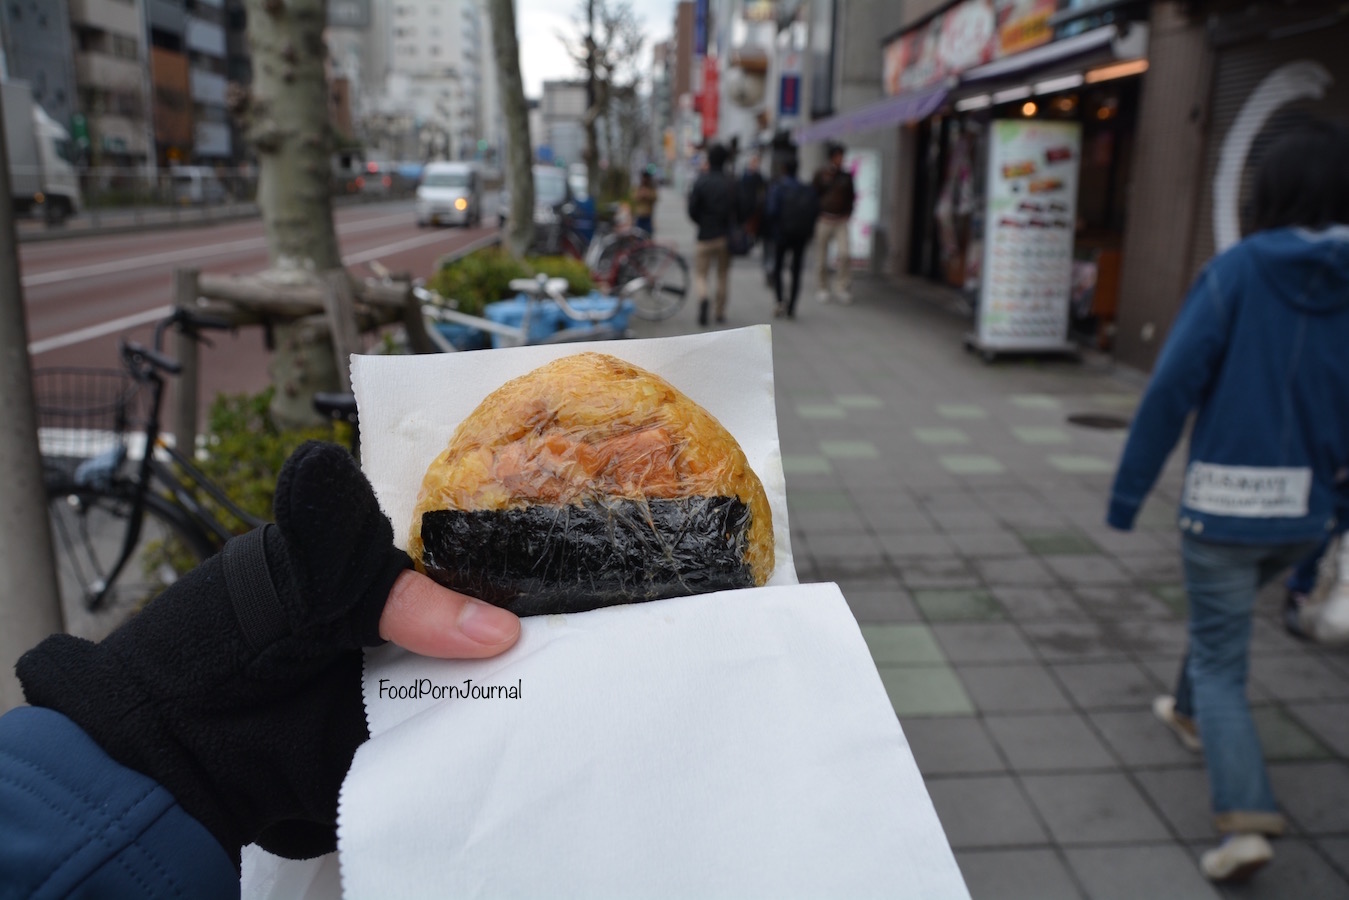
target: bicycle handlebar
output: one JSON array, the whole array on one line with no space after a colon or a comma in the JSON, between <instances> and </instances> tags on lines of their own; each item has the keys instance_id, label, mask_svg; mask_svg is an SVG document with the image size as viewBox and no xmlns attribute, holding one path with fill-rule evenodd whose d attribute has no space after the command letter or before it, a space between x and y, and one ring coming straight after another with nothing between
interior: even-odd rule
<instances>
[{"instance_id":1,"label":"bicycle handlebar","mask_svg":"<svg viewBox=\"0 0 1349 900\"><path fill-rule=\"evenodd\" d=\"M121 353L129 368L138 376L145 374L144 363L148 363L152 370L165 372L175 375L180 374L182 370L182 364L157 350L153 350L135 342L124 341L121 347Z\"/></svg>"},{"instance_id":2,"label":"bicycle handlebar","mask_svg":"<svg viewBox=\"0 0 1349 900\"><path fill-rule=\"evenodd\" d=\"M199 339L198 332L202 330L232 330L236 327L234 322L222 317L196 312L184 307L175 307L171 314L156 324L154 334L154 346L156 351L162 351L164 333L171 327L176 326L184 334L194 339Z\"/></svg>"}]
</instances>

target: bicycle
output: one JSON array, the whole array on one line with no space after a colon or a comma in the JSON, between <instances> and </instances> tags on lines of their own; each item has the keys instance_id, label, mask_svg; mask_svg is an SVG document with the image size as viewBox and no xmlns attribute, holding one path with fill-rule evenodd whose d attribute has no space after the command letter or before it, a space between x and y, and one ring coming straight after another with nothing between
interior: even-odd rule
<instances>
[{"instance_id":1,"label":"bicycle","mask_svg":"<svg viewBox=\"0 0 1349 900\"><path fill-rule=\"evenodd\" d=\"M173 327L197 341L205 329L232 329L232 323L179 308L155 326L153 349L125 340L120 347L123 369L66 368L38 370L34 374L45 484L62 601L68 620L77 609L94 616L88 627L108 631L175 580L178 573L216 553L236 532L198 498L202 494L249 529L264 523L242 509L191 462L191 448L175 448L162 439L160 418L166 377L181 373L181 364L162 353L164 332ZM172 565L174 554L185 557Z\"/></svg>"},{"instance_id":2,"label":"bicycle","mask_svg":"<svg viewBox=\"0 0 1349 900\"><path fill-rule=\"evenodd\" d=\"M644 280L644 289L632 295L636 316L649 321L661 321L674 315L685 305L690 285L689 267L683 256L670 247L654 242L644 230L633 228L620 231L600 231L588 246L584 259L593 279L604 290L610 291L637 278Z\"/></svg>"}]
</instances>

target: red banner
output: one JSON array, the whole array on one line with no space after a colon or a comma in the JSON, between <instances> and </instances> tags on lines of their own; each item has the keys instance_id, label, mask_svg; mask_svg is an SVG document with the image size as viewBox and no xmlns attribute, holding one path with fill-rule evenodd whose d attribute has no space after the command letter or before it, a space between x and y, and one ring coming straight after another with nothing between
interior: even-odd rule
<instances>
[{"instance_id":1,"label":"red banner","mask_svg":"<svg viewBox=\"0 0 1349 900\"><path fill-rule=\"evenodd\" d=\"M703 82L701 94L702 132L705 139L712 138L717 134L719 122L718 118L719 110L719 78L716 58L710 57L704 57L703 64Z\"/></svg>"}]
</instances>

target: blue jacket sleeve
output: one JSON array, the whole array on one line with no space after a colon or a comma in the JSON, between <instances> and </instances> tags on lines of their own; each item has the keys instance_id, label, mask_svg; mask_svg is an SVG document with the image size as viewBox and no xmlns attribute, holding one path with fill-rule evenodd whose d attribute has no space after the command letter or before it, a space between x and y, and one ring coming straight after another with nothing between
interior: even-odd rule
<instances>
[{"instance_id":1,"label":"blue jacket sleeve","mask_svg":"<svg viewBox=\"0 0 1349 900\"><path fill-rule=\"evenodd\" d=\"M1227 345L1234 300L1229 292L1236 286L1224 282L1231 277L1228 267L1214 263L1201 273L1176 320L1132 424L1112 488L1106 523L1121 530L1130 530L1142 504L1179 439L1188 416L1201 400L1220 366Z\"/></svg>"},{"instance_id":2,"label":"blue jacket sleeve","mask_svg":"<svg viewBox=\"0 0 1349 900\"><path fill-rule=\"evenodd\" d=\"M186 813L160 784L114 761L73 722L51 709L21 707L0 717L0 894L7 898L121 897L238 898L240 877L224 849L201 824Z\"/></svg>"}]
</instances>

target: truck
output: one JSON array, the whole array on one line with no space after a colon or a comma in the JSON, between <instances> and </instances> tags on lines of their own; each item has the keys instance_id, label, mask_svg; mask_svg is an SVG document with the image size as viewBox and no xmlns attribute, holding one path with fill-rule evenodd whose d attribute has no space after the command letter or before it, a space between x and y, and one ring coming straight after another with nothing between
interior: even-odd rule
<instances>
[{"instance_id":1,"label":"truck","mask_svg":"<svg viewBox=\"0 0 1349 900\"><path fill-rule=\"evenodd\" d=\"M52 224L58 224L80 211L82 205L76 170L69 160L70 137L67 131L55 121L34 101L29 84L19 81L0 82L0 102L3 106L4 137L8 153L11 200L16 215L39 214Z\"/></svg>"}]
</instances>

